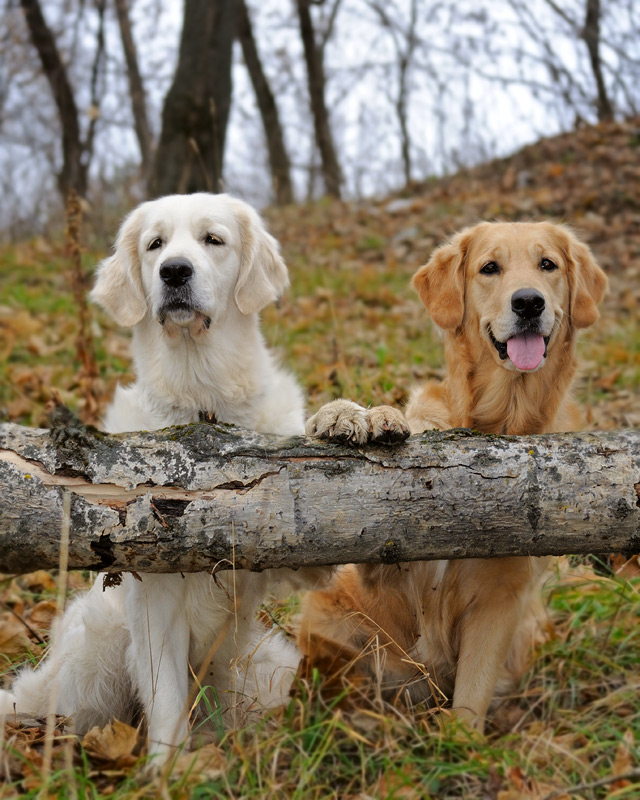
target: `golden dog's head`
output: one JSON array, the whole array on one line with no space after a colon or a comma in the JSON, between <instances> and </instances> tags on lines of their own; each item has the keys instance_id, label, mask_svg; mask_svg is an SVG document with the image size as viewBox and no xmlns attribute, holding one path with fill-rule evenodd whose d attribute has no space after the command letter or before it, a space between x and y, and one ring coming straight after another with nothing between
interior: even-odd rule
<instances>
[{"instance_id":1,"label":"golden dog's head","mask_svg":"<svg viewBox=\"0 0 640 800\"><path fill-rule=\"evenodd\" d=\"M597 307L606 291L607 278L596 263L588 247L577 239L566 227L547 222L518 222L514 223L485 223L463 230L435 251L429 262L418 270L413 279L413 284L435 323L446 331L464 330L465 334L491 353L496 362L507 369L522 372L532 372L544 367L548 353L562 330L570 331L592 325L598 317Z\"/></svg>"}]
</instances>

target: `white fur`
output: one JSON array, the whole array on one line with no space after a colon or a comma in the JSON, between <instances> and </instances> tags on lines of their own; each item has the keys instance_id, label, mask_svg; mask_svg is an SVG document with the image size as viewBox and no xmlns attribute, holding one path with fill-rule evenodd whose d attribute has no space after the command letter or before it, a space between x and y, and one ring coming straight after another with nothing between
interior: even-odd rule
<instances>
[{"instance_id":1,"label":"white fur","mask_svg":"<svg viewBox=\"0 0 640 800\"><path fill-rule=\"evenodd\" d=\"M276 365L261 336L256 313L285 289L288 277L275 240L265 231L259 216L246 204L224 195L169 196L140 206L124 221L113 256L101 263L93 295L122 325L133 326L132 350L137 379L131 387L119 387L104 419L106 432L149 430L196 421L201 410L215 415L218 421L275 434L295 435L304 433L303 397L293 378ZM148 726L151 752L163 757L189 734L188 702L193 675L201 674L201 686L213 686L220 702L222 719L227 726L240 725L250 711L279 704L286 698L300 655L293 644L256 622L256 610L268 591L323 579L326 569L295 572L280 570L259 574L242 571L218 573L215 580L207 574L123 576L122 585L103 590L103 576L67 609L46 660L34 671L24 669L9 692L0 695L0 713L16 711L45 715L54 696L56 713L73 716L78 733L115 718L134 723L142 710ZM188 307L163 312L167 289L160 277L160 267L175 257L187 258L193 267ZM202 703L191 716L192 723L207 715ZM225 244L206 244L207 234L213 234ZM159 238L162 246L147 249Z\"/></svg>"}]
</instances>

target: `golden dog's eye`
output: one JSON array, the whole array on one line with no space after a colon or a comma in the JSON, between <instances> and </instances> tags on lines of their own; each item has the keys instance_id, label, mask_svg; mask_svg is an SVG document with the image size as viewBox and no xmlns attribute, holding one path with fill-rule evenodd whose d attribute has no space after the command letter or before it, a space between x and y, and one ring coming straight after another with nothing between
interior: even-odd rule
<instances>
[{"instance_id":1,"label":"golden dog's eye","mask_svg":"<svg viewBox=\"0 0 640 800\"><path fill-rule=\"evenodd\" d=\"M488 275L498 274L500 272L500 268L497 263L492 261L493 262L489 262L482 267L480 271L481 274Z\"/></svg>"},{"instance_id":2,"label":"golden dog's eye","mask_svg":"<svg viewBox=\"0 0 640 800\"><path fill-rule=\"evenodd\" d=\"M217 235L208 233L205 237L205 244L216 245L223 245L224 241Z\"/></svg>"},{"instance_id":3,"label":"golden dog's eye","mask_svg":"<svg viewBox=\"0 0 640 800\"><path fill-rule=\"evenodd\" d=\"M547 258L543 258L540 265L541 269L548 271L553 271L559 268L557 266L554 262Z\"/></svg>"},{"instance_id":4,"label":"golden dog's eye","mask_svg":"<svg viewBox=\"0 0 640 800\"><path fill-rule=\"evenodd\" d=\"M149 251L157 249L161 247L163 242L161 238L156 238L149 244L148 249Z\"/></svg>"}]
</instances>

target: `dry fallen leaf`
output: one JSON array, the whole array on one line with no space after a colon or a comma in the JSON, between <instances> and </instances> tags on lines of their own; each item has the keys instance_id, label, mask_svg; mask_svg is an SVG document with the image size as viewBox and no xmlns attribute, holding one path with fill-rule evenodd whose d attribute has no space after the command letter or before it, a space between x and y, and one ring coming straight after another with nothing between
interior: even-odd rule
<instances>
[{"instance_id":1,"label":"dry fallen leaf","mask_svg":"<svg viewBox=\"0 0 640 800\"><path fill-rule=\"evenodd\" d=\"M541 783L526 775L518 765L508 770L505 776L506 781L512 786L498 792L497 796L497 800L542 800L550 794L554 794L554 800L570 800L569 794L565 793L558 793L556 796L555 792L561 792L562 790L549 784Z\"/></svg>"},{"instance_id":2,"label":"dry fallen leaf","mask_svg":"<svg viewBox=\"0 0 640 800\"><path fill-rule=\"evenodd\" d=\"M30 625L41 630L49 630L57 612L57 602L49 600L43 600L35 605L30 614L28 620Z\"/></svg>"},{"instance_id":3,"label":"dry fallen leaf","mask_svg":"<svg viewBox=\"0 0 640 800\"><path fill-rule=\"evenodd\" d=\"M633 753L635 749L635 740L632 728L628 729L623 736L617 748L612 769L612 776L623 776L629 773L635 766ZM610 788L612 792L630 785L631 781L627 779L620 779L613 782Z\"/></svg>"},{"instance_id":4,"label":"dry fallen leaf","mask_svg":"<svg viewBox=\"0 0 640 800\"><path fill-rule=\"evenodd\" d=\"M594 382L595 386L605 391L610 391L613 389L616 382L622 374L622 370L620 368L616 368L604 375Z\"/></svg>"},{"instance_id":5,"label":"dry fallen leaf","mask_svg":"<svg viewBox=\"0 0 640 800\"><path fill-rule=\"evenodd\" d=\"M24 589L37 593L47 590L56 590L56 584L50 573L44 570L38 570L34 572L21 575L17 580L19 585Z\"/></svg>"},{"instance_id":6,"label":"dry fallen leaf","mask_svg":"<svg viewBox=\"0 0 640 800\"><path fill-rule=\"evenodd\" d=\"M24 600L17 592L10 591L3 597L3 603L6 608L11 610L19 616L23 616L25 611L25 605Z\"/></svg>"},{"instance_id":7,"label":"dry fallen leaf","mask_svg":"<svg viewBox=\"0 0 640 800\"><path fill-rule=\"evenodd\" d=\"M25 337L41 331L44 325L43 320L38 318L27 310L17 310L6 307L0 308L0 325L4 328L19 336Z\"/></svg>"},{"instance_id":8,"label":"dry fallen leaf","mask_svg":"<svg viewBox=\"0 0 640 800\"><path fill-rule=\"evenodd\" d=\"M46 721L42 719L37 719L25 714L8 714L4 728L4 735L0 768L0 777L20 779L22 789L26 791L40 789L42 781L43 749L46 738L52 732L47 730ZM52 765L61 765L68 760L67 756L73 757L76 739L65 732L66 720L62 717L56 717L53 729Z\"/></svg>"},{"instance_id":9,"label":"dry fallen leaf","mask_svg":"<svg viewBox=\"0 0 640 800\"><path fill-rule=\"evenodd\" d=\"M8 656L16 655L27 652L31 649L31 643L27 635L26 628L16 617L9 613L4 613L0 615L0 654Z\"/></svg>"},{"instance_id":10,"label":"dry fallen leaf","mask_svg":"<svg viewBox=\"0 0 640 800\"><path fill-rule=\"evenodd\" d=\"M614 554L611 559L611 563L612 569L617 576L629 579L640 577L640 566L639 559L637 555L632 556L628 559L626 555L620 554Z\"/></svg>"},{"instance_id":11,"label":"dry fallen leaf","mask_svg":"<svg viewBox=\"0 0 640 800\"><path fill-rule=\"evenodd\" d=\"M398 798L398 800L423 800L426 796L424 786L421 784L419 775L404 774L394 770L380 776L372 788L371 797L389 797Z\"/></svg>"},{"instance_id":12,"label":"dry fallen leaf","mask_svg":"<svg viewBox=\"0 0 640 800\"><path fill-rule=\"evenodd\" d=\"M133 754L139 739L139 730L115 719L113 722L102 728L95 726L86 734L82 741L82 746L91 757L106 762L110 762L118 766L125 766L132 765L138 758Z\"/></svg>"}]
</instances>

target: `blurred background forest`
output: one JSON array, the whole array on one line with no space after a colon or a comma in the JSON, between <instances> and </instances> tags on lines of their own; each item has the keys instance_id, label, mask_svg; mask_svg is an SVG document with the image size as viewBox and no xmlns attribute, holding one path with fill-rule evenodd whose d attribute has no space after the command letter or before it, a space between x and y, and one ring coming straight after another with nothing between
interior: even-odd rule
<instances>
[{"instance_id":1,"label":"blurred background forest","mask_svg":"<svg viewBox=\"0 0 640 800\"><path fill-rule=\"evenodd\" d=\"M640 111L640 7L632 0L473 0L184 0L0 0L3 23L0 41L0 233L8 239L44 230L61 219L62 198L70 188L90 202L94 224L110 233L121 212L143 198L173 192L225 189L261 206L311 200L324 195L354 199L380 195L513 152L526 143L588 124L632 117Z\"/></svg>"}]
</instances>

